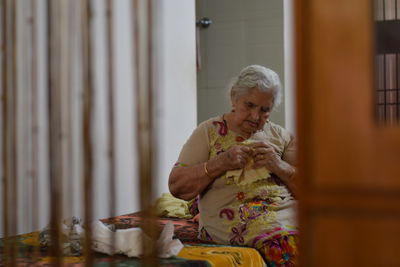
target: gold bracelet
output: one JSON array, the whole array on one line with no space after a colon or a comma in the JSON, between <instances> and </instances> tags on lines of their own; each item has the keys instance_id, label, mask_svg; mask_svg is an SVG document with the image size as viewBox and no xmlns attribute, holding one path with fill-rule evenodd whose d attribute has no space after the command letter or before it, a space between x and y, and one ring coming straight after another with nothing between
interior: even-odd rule
<instances>
[{"instance_id":1,"label":"gold bracelet","mask_svg":"<svg viewBox=\"0 0 400 267\"><path fill-rule=\"evenodd\" d=\"M210 178L213 178L209 173L207 169L207 161L206 161L203 166L204 166L204 170L206 175Z\"/></svg>"}]
</instances>

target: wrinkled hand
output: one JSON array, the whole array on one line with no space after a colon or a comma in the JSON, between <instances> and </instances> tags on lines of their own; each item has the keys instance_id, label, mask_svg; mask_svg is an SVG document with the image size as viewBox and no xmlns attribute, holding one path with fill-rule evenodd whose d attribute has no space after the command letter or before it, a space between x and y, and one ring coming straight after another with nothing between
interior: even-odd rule
<instances>
[{"instance_id":1,"label":"wrinkled hand","mask_svg":"<svg viewBox=\"0 0 400 267\"><path fill-rule=\"evenodd\" d=\"M263 142L258 142L253 144L252 143L253 152L254 166L255 168L264 167L273 172L277 167L280 164L281 160L280 156L276 153L272 146L267 143Z\"/></svg>"},{"instance_id":2,"label":"wrinkled hand","mask_svg":"<svg viewBox=\"0 0 400 267\"><path fill-rule=\"evenodd\" d=\"M227 170L231 170L244 168L251 155L252 151L251 147L236 145L230 148L225 152L221 154L223 163Z\"/></svg>"}]
</instances>

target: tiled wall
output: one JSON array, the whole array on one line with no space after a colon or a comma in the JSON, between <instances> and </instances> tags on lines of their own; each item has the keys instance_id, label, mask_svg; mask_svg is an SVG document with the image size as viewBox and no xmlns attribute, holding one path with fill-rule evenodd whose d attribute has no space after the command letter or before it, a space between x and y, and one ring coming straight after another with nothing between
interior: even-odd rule
<instances>
[{"instance_id":1,"label":"tiled wall","mask_svg":"<svg viewBox=\"0 0 400 267\"><path fill-rule=\"evenodd\" d=\"M201 70L197 72L198 90L198 123L207 119L230 111L230 103L227 88L228 82L244 67L251 64L260 64L275 70L280 76L283 84L284 78L284 55L283 36L284 32L283 13L283 0L277 0L203 0L196 0L196 14L197 20L204 17L210 18L213 22L209 28L200 30ZM284 103L281 103L270 119L284 126Z\"/></svg>"}]
</instances>

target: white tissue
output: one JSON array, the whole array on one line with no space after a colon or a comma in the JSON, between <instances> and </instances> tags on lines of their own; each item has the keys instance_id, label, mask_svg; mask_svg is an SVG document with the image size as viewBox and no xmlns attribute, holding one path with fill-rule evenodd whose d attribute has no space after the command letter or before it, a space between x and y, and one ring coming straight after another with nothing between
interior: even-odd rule
<instances>
[{"instance_id":1,"label":"white tissue","mask_svg":"<svg viewBox=\"0 0 400 267\"><path fill-rule=\"evenodd\" d=\"M174 225L170 222L168 222L164 227L164 228L158 240L157 239L157 244L159 253L159 257L164 258L168 258L177 255L183 247L183 245L179 239L172 239L174 231Z\"/></svg>"},{"instance_id":2,"label":"white tissue","mask_svg":"<svg viewBox=\"0 0 400 267\"><path fill-rule=\"evenodd\" d=\"M151 242L151 240L147 235L143 233L142 229L138 228L123 229L113 232L102 223L98 221L92 224L92 248L96 251L108 254L108 255L119 254L124 254L130 257L139 257L143 255L142 246L143 239L147 242ZM177 255L183 247L183 245L179 239L172 239L174 231L174 225L169 221L165 226L157 242L159 257L166 258ZM112 244L113 238L115 241L115 249L112 248Z\"/></svg>"}]
</instances>

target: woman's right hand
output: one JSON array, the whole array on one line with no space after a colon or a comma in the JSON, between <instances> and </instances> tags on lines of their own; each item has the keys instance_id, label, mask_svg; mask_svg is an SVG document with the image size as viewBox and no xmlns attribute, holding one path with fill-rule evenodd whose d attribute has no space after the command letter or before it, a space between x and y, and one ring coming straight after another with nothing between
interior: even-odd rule
<instances>
[{"instance_id":1,"label":"woman's right hand","mask_svg":"<svg viewBox=\"0 0 400 267\"><path fill-rule=\"evenodd\" d=\"M224 168L225 167L227 170L231 170L244 168L251 155L252 151L248 146L234 145L226 151L225 152L220 154L222 163Z\"/></svg>"}]
</instances>

